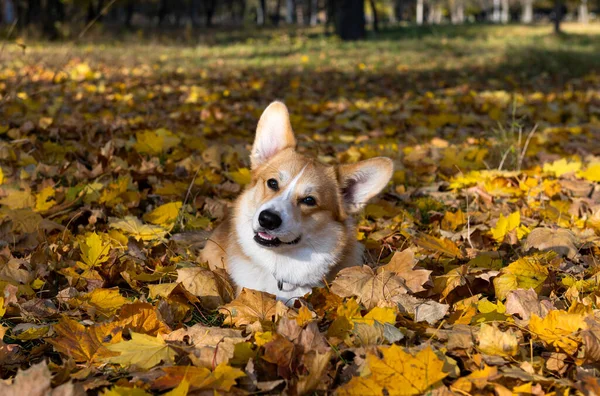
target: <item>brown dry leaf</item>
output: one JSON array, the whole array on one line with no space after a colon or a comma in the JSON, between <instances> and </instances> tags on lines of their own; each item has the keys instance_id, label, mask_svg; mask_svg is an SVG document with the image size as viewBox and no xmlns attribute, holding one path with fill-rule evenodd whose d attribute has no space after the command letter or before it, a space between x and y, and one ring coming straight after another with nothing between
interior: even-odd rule
<instances>
[{"instance_id":1,"label":"brown dry leaf","mask_svg":"<svg viewBox=\"0 0 600 396\"><path fill-rule=\"evenodd\" d=\"M317 352L313 352L303 356L303 361L308 370L308 375L300 376L297 386L297 390L298 394L307 394L316 390L326 382L322 379L326 373L327 368L331 357L331 352L327 352L323 354Z\"/></svg>"},{"instance_id":2,"label":"brown dry leaf","mask_svg":"<svg viewBox=\"0 0 600 396\"><path fill-rule=\"evenodd\" d=\"M53 327L58 337L48 340L54 347L56 351L72 358L76 362L99 364L104 358L116 355L107 348L108 344L120 341L122 329L116 324L99 324L86 327L71 319L67 318L63 318Z\"/></svg>"},{"instance_id":3,"label":"brown dry leaf","mask_svg":"<svg viewBox=\"0 0 600 396\"><path fill-rule=\"evenodd\" d=\"M178 277L177 282L182 284L185 289L193 295L198 297L204 306L209 309L215 309L224 304L231 301L234 295L234 289L225 272L219 269L213 271L202 267L191 267L187 268L182 268L177 270Z\"/></svg>"},{"instance_id":4,"label":"brown dry leaf","mask_svg":"<svg viewBox=\"0 0 600 396\"><path fill-rule=\"evenodd\" d=\"M479 342L479 350L484 353L490 355L506 357L515 356L518 350L518 338L513 334L511 330L503 331L499 330L495 324L490 325L486 324L482 324L477 337Z\"/></svg>"},{"instance_id":5,"label":"brown dry leaf","mask_svg":"<svg viewBox=\"0 0 600 396\"><path fill-rule=\"evenodd\" d=\"M238 327L248 325L257 321L263 322L270 321L275 321L288 312L288 308L280 301L276 300L274 296L268 293L258 291L244 288L238 297L229 303L220 308L219 312L225 315L225 323L231 325Z\"/></svg>"},{"instance_id":6,"label":"brown dry leaf","mask_svg":"<svg viewBox=\"0 0 600 396\"><path fill-rule=\"evenodd\" d=\"M578 250L576 246L577 239L574 233L570 230L559 228L554 229L550 228L534 228L527 237L523 246L524 251L535 248L541 251L553 251L559 255L571 259L575 259L578 254Z\"/></svg>"},{"instance_id":7,"label":"brown dry leaf","mask_svg":"<svg viewBox=\"0 0 600 396\"><path fill-rule=\"evenodd\" d=\"M409 295L401 295L396 298L400 312L412 316L416 322L420 322L424 321L432 325L436 323L444 317L448 311L450 307L448 304L442 304L432 300L419 299Z\"/></svg>"},{"instance_id":8,"label":"brown dry leaf","mask_svg":"<svg viewBox=\"0 0 600 396\"><path fill-rule=\"evenodd\" d=\"M446 239L437 238L428 234L420 233L419 236L414 238L413 241L416 245L437 255L441 255L446 256L452 258L464 258L464 255L458 246L452 240Z\"/></svg>"},{"instance_id":9,"label":"brown dry leaf","mask_svg":"<svg viewBox=\"0 0 600 396\"><path fill-rule=\"evenodd\" d=\"M0 394L4 396L61 396L62 394L59 389L51 390L51 374L46 363L42 362L29 367L27 370L19 370L11 384L1 381L0 382Z\"/></svg>"},{"instance_id":10,"label":"brown dry leaf","mask_svg":"<svg viewBox=\"0 0 600 396\"><path fill-rule=\"evenodd\" d=\"M167 334L171 332L171 329L163 322L159 312L151 304L145 303L135 303L124 305L119 312L117 324L123 328L137 333L141 333L153 336L160 334Z\"/></svg>"},{"instance_id":11,"label":"brown dry leaf","mask_svg":"<svg viewBox=\"0 0 600 396\"><path fill-rule=\"evenodd\" d=\"M548 312L554 308L548 300L540 301L536 292L532 289L525 290L523 289L518 289L509 292L507 296L505 305L506 309L506 313L513 315L519 315L522 320L528 322L533 313L539 317L544 318Z\"/></svg>"},{"instance_id":12,"label":"brown dry leaf","mask_svg":"<svg viewBox=\"0 0 600 396\"><path fill-rule=\"evenodd\" d=\"M199 324L190 327L179 329L169 334L165 338L166 341L188 341L196 350L193 358L197 366L211 367L215 364L227 363L234 355L235 345L248 339L248 336L242 336L242 331L234 329L226 329L214 327L207 327Z\"/></svg>"},{"instance_id":13,"label":"brown dry leaf","mask_svg":"<svg viewBox=\"0 0 600 396\"><path fill-rule=\"evenodd\" d=\"M347 297L356 296L359 302L363 304L369 310L374 307L381 301L393 301L396 296L407 293L406 289L403 285L403 281L392 272L383 271L375 273L371 268L365 265L361 267L352 267L343 269L338 275L331 285L331 291L336 294L342 297Z\"/></svg>"},{"instance_id":14,"label":"brown dry leaf","mask_svg":"<svg viewBox=\"0 0 600 396\"><path fill-rule=\"evenodd\" d=\"M293 343L284 337L278 335L272 340L264 345L264 351L263 359L276 365L281 368L289 368L290 365L294 356L295 347Z\"/></svg>"},{"instance_id":15,"label":"brown dry leaf","mask_svg":"<svg viewBox=\"0 0 600 396\"><path fill-rule=\"evenodd\" d=\"M585 360L589 362L596 362L600 361L600 323L598 323L597 319L593 317L587 317L585 321L587 328L581 332L581 336L583 341L584 348L584 352Z\"/></svg>"},{"instance_id":16,"label":"brown dry leaf","mask_svg":"<svg viewBox=\"0 0 600 396\"><path fill-rule=\"evenodd\" d=\"M159 389L167 389L177 387L184 379L189 383L190 389L199 390L212 390L225 392L229 392L238 378L245 376L244 372L236 368L224 364L220 364L212 371L207 368L202 367L186 366L162 367L161 370L167 374L160 377L153 382L153 387Z\"/></svg>"},{"instance_id":17,"label":"brown dry leaf","mask_svg":"<svg viewBox=\"0 0 600 396\"><path fill-rule=\"evenodd\" d=\"M414 251L411 249L407 249L401 252L395 252L390 262L382 267L377 268L377 272L389 271L394 273L404 281L403 285L408 289L408 292L413 293L424 291L423 285L428 281L432 271L423 269L415 269L416 261L414 257Z\"/></svg>"}]
</instances>

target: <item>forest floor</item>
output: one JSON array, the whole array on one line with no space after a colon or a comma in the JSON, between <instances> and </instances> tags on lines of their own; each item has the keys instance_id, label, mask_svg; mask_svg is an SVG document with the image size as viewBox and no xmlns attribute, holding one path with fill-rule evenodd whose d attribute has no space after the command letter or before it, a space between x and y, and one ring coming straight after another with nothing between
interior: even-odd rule
<instances>
[{"instance_id":1,"label":"forest floor","mask_svg":"<svg viewBox=\"0 0 600 396\"><path fill-rule=\"evenodd\" d=\"M599 394L600 346L600 25L564 24L565 35L553 35L550 26L444 26L387 30L361 43L343 43L316 30L257 30L192 37L188 31L161 37L140 32L121 39L84 37L75 44L12 40L0 44L0 372L0 391L40 396L52 388L115 395L184 394L195 392L321 394L524 394ZM171 238L181 231L213 229L250 178L248 151L261 111L275 98L287 103L300 150L333 165L384 155L395 161L393 182L360 213L358 238L367 246L367 267L345 269L336 280L288 308L265 293L246 290L236 298L225 274L202 266L196 247Z\"/></svg>"}]
</instances>

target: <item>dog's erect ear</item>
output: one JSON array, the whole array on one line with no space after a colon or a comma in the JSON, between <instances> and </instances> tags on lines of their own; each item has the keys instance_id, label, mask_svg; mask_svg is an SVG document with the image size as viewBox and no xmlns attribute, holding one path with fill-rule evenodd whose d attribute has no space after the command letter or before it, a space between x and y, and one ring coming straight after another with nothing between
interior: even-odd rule
<instances>
[{"instance_id":1,"label":"dog's erect ear","mask_svg":"<svg viewBox=\"0 0 600 396\"><path fill-rule=\"evenodd\" d=\"M283 103L276 101L268 106L263 113L258 123L255 140L252 149L250 158L252 168L254 169L261 165L283 149L296 147L296 142L291 125L287 108Z\"/></svg>"},{"instance_id":2,"label":"dog's erect ear","mask_svg":"<svg viewBox=\"0 0 600 396\"><path fill-rule=\"evenodd\" d=\"M338 169L339 178L342 194L342 200L345 208L348 213L355 213L364 207L367 201L379 193L387 184L391 178L393 173L393 163L389 158L381 157L377 157L362 161L354 164L340 165Z\"/></svg>"}]
</instances>

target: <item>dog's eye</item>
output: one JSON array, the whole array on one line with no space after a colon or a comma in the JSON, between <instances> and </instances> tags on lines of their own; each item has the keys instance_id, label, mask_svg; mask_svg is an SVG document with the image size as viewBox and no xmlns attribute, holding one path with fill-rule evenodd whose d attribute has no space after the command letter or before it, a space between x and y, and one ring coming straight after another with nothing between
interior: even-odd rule
<instances>
[{"instance_id":1,"label":"dog's eye","mask_svg":"<svg viewBox=\"0 0 600 396\"><path fill-rule=\"evenodd\" d=\"M308 206L315 206L316 204L316 200L315 198L311 196L308 196L302 199L301 198L301 203Z\"/></svg>"},{"instance_id":2,"label":"dog's eye","mask_svg":"<svg viewBox=\"0 0 600 396\"><path fill-rule=\"evenodd\" d=\"M277 180L272 178L267 181L267 184L269 188L275 191L278 191L279 189L278 181Z\"/></svg>"}]
</instances>

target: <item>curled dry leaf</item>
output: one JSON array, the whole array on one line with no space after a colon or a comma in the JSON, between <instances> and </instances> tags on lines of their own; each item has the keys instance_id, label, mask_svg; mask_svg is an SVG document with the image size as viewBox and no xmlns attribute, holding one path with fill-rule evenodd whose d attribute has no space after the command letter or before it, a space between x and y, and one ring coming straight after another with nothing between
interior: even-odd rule
<instances>
[{"instance_id":1,"label":"curled dry leaf","mask_svg":"<svg viewBox=\"0 0 600 396\"><path fill-rule=\"evenodd\" d=\"M213 271L202 267L190 267L188 268L182 268L177 270L177 282L181 283L186 290L199 298L203 306L209 309L215 309L222 305L231 301L234 295L234 289L227 274L223 270L217 269Z\"/></svg>"},{"instance_id":2,"label":"curled dry leaf","mask_svg":"<svg viewBox=\"0 0 600 396\"><path fill-rule=\"evenodd\" d=\"M483 353L496 356L507 357L515 356L518 351L518 337L510 330L502 331L494 324L490 325L482 324L477 337L479 342L479 350Z\"/></svg>"},{"instance_id":3,"label":"curled dry leaf","mask_svg":"<svg viewBox=\"0 0 600 396\"><path fill-rule=\"evenodd\" d=\"M533 248L543 251L552 251L561 256L571 259L575 259L578 254L578 250L576 247L577 239L575 235L572 231L566 229L536 228L527 236L523 248L526 250Z\"/></svg>"},{"instance_id":4,"label":"curled dry leaf","mask_svg":"<svg viewBox=\"0 0 600 396\"><path fill-rule=\"evenodd\" d=\"M402 252L396 252L389 263L374 270L368 266L345 268L338 274L331 287L332 292L343 297L357 296L359 302L365 305L366 309L371 309L380 302L394 302L398 297L408 292L415 293L425 290L423 286L429 279L431 271L422 269L415 269L414 251L408 249Z\"/></svg>"},{"instance_id":5,"label":"curled dry leaf","mask_svg":"<svg viewBox=\"0 0 600 396\"><path fill-rule=\"evenodd\" d=\"M274 296L268 293L243 288L238 297L229 303L220 308L219 312L225 315L225 323L239 327L247 325L256 322L272 322L277 320L289 310L281 301L276 300Z\"/></svg>"}]
</instances>

